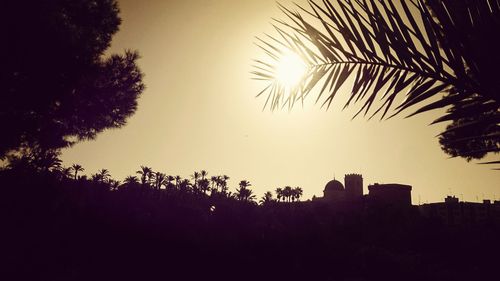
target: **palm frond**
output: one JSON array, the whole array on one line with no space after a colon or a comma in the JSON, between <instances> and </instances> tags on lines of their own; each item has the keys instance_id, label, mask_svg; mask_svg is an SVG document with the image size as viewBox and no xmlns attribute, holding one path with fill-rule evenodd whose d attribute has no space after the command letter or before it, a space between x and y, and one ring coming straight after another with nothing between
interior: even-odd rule
<instances>
[{"instance_id":1,"label":"palm frond","mask_svg":"<svg viewBox=\"0 0 500 281\"><path fill-rule=\"evenodd\" d=\"M410 108L417 107L408 117L428 111L461 104L460 109L449 111L433 123L471 117L486 110L500 111L500 85L492 73L484 73L492 68L492 62L498 67L500 60L498 55L490 61L480 50L488 38L480 32L489 32L490 37L497 36L500 29L500 6L498 0L465 1L441 0L327 0L318 1L308 0L308 8L297 5L298 11L279 5L280 10L286 15L286 20L275 20L276 36L266 35L266 39L259 39L259 47L263 49L269 60L256 60L254 77L268 83L258 96L268 95L264 106L274 110L285 107L292 108L297 101L303 102L314 91L317 95L315 101L328 109L340 91L351 90L343 108L359 104L354 117L362 115L372 118L379 115L381 119L393 117ZM277 79L276 66L285 52L293 52L300 56L308 68L301 82L291 89L283 86ZM490 43L490 50L499 46Z\"/></svg>"},{"instance_id":2,"label":"palm frond","mask_svg":"<svg viewBox=\"0 0 500 281\"><path fill-rule=\"evenodd\" d=\"M439 27L432 18L424 16L431 13L421 1L417 2L398 1L399 9L390 1L359 0L355 1L335 0L337 1L322 1L322 6L314 1L309 1L309 10L298 6L305 16L280 5L281 9L291 23L277 19L275 28L278 34L274 37L268 35L267 40L259 39L259 45L269 57L271 62L256 61L256 78L267 81L271 84L277 84L274 64L279 63L280 55L287 51L295 52L302 58L308 67L308 71L303 80L296 88L286 92L284 87L268 87L266 91L270 102L266 104L273 110L283 106L283 102L293 105L297 100L302 100L322 82L323 86L316 100L328 108L339 90L351 80L351 95L343 108L357 102L364 102L357 114L367 115L378 97L382 96L383 104L377 109L375 114L382 111L382 119L393 106L397 113L443 92L450 86L456 84L456 79L448 58L443 56L435 38L440 34ZM407 92L405 100L397 106L393 105L394 100L403 91ZM419 23L426 27L424 31L419 27ZM327 90L329 95L323 95Z\"/></svg>"}]
</instances>

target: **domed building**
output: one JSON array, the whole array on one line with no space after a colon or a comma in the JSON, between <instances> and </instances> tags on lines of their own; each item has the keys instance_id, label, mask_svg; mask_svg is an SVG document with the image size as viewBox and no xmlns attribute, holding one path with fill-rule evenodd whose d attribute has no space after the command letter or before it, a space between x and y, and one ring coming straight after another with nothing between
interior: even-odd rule
<instances>
[{"instance_id":1,"label":"domed building","mask_svg":"<svg viewBox=\"0 0 500 281\"><path fill-rule=\"evenodd\" d=\"M359 174L347 174L344 178L344 185L339 181L335 179L331 180L324 186L323 197L313 197L313 201L332 203L341 205L348 204L355 205L363 202L368 204L385 205L411 206L411 192L412 188L410 185L394 184L376 184L367 186L369 191L368 195L363 195L363 177Z\"/></svg>"},{"instance_id":2,"label":"domed building","mask_svg":"<svg viewBox=\"0 0 500 281\"><path fill-rule=\"evenodd\" d=\"M334 179L328 182L325 186L323 193L323 197L318 199L325 201L334 202L338 202L358 200L363 197L363 179L361 175L357 174L346 174L344 180L345 186L338 180Z\"/></svg>"},{"instance_id":3,"label":"domed building","mask_svg":"<svg viewBox=\"0 0 500 281\"><path fill-rule=\"evenodd\" d=\"M341 201L345 199L345 189L342 183L337 180L333 180L329 181L325 186L323 193L323 198L330 201Z\"/></svg>"}]
</instances>

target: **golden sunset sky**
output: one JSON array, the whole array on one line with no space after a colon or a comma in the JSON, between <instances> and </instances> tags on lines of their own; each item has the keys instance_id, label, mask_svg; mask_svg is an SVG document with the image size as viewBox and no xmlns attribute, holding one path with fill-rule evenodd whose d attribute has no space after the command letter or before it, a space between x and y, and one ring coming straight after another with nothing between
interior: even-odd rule
<instances>
[{"instance_id":1,"label":"golden sunset sky","mask_svg":"<svg viewBox=\"0 0 500 281\"><path fill-rule=\"evenodd\" d=\"M320 196L326 183L334 177L342 181L345 173L360 173L364 176L365 194L370 183L400 183L413 185L413 204L440 201L449 194L471 201L500 198L500 172L460 159L449 159L441 150L436 137L446 124L429 126L440 112L434 112L406 119L403 114L387 121L370 120L359 118L351 121L355 108L341 112L342 96L328 111L315 104L295 107L292 111L275 111L263 110L265 99L254 97L267 84L251 80L252 60L263 54L254 44L256 36L272 33L271 18L285 18L274 1L268 0L124 0L119 2L123 21L120 31L114 37L110 52L122 52L126 49L137 49L142 57L139 63L145 75L146 89L139 101L139 109L125 127L100 134L96 140L80 143L64 151L63 159L66 166L76 163L83 165L87 174L95 173L98 169L107 168L114 178L120 180L138 170L141 164L166 173L189 178L193 171L206 170L212 175L230 175L229 187L234 191L239 181L245 179L250 181L259 198L264 192L288 185L302 187L304 191L303 199ZM292 6L292 2L283 0L284 6Z\"/></svg>"}]
</instances>

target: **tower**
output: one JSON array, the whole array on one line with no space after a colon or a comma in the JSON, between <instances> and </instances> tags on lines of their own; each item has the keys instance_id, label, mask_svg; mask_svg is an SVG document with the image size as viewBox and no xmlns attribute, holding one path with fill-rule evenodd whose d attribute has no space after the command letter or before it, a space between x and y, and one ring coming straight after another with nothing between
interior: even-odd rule
<instances>
[{"instance_id":1,"label":"tower","mask_svg":"<svg viewBox=\"0 0 500 281\"><path fill-rule=\"evenodd\" d=\"M362 175L358 174L347 174L344 179L346 195L346 197L352 199L359 198L363 196L363 180Z\"/></svg>"}]
</instances>

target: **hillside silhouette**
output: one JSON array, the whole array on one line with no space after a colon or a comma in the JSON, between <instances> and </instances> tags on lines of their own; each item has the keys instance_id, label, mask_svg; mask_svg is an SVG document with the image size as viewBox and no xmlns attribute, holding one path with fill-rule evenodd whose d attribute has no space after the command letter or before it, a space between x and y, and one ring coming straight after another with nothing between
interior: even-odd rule
<instances>
[{"instance_id":1,"label":"hillside silhouette","mask_svg":"<svg viewBox=\"0 0 500 281\"><path fill-rule=\"evenodd\" d=\"M490 276L495 273L499 223L459 226L449 226L438 220L422 216L415 207L381 206L360 206L353 204L333 204L319 201L263 200L259 206L253 198L231 193L232 188L214 188L208 191L193 186L204 186L209 174L205 171L193 175L193 180L171 177L158 189L153 178L145 177L119 184L104 169L90 178L76 175L81 166L71 169L55 168L40 171L28 165L0 171L2 228L5 261L4 272L14 280L197 280L312 280L316 279L337 280L467 280ZM250 189L247 181L242 181L235 190ZM144 166L137 173L151 170L150 175L159 174Z\"/></svg>"}]
</instances>

